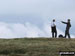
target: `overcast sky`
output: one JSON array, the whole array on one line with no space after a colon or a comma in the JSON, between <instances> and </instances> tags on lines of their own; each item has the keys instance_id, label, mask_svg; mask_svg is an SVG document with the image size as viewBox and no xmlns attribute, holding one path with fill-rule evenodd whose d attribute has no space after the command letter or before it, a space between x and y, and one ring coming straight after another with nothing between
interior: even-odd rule
<instances>
[{"instance_id":1,"label":"overcast sky","mask_svg":"<svg viewBox=\"0 0 75 56\"><path fill-rule=\"evenodd\" d=\"M74 37L75 31L74 32L75 25L74 27L75 23L75 0L0 0L0 38L6 38L21 37L38 37L45 36L43 37L49 36L47 37L51 36L50 23L52 20L52 19L56 19L57 26L58 32L58 36L60 33L64 35L65 28L66 26L59 21L63 21L61 20L66 21L67 21L68 18L72 20L71 21L72 26L70 30L71 35L73 35Z\"/></svg>"}]
</instances>

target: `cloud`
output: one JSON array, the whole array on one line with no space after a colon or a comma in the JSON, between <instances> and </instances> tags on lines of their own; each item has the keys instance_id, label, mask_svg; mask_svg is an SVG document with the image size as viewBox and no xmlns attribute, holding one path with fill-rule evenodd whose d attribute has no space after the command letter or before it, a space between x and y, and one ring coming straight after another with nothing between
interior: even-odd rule
<instances>
[{"instance_id":1,"label":"cloud","mask_svg":"<svg viewBox=\"0 0 75 56\"><path fill-rule=\"evenodd\" d=\"M0 22L0 38L10 39L13 38L25 38L23 37L28 38L33 38L44 37L42 38L46 37L44 38L50 38L51 36L51 29L50 24L44 24L41 30L38 26L37 26L28 22L24 23L26 24L16 23L12 23L8 24L10 23ZM61 30L57 29L58 31L58 35L61 34L63 34L64 36L64 34ZM73 34L72 36L74 37Z\"/></svg>"},{"instance_id":2,"label":"cloud","mask_svg":"<svg viewBox=\"0 0 75 56\"><path fill-rule=\"evenodd\" d=\"M45 36L45 33L40 29L36 26L28 22L24 23L26 24L16 23L12 23L8 24L10 23L0 22L0 38L20 38L24 37L22 38L27 37L27 38L30 37L40 37Z\"/></svg>"},{"instance_id":3,"label":"cloud","mask_svg":"<svg viewBox=\"0 0 75 56\"><path fill-rule=\"evenodd\" d=\"M39 14L37 13L42 14L50 13L47 15L54 15L54 12L56 14L58 12L63 12L64 10L68 11L65 9L69 9L67 10L72 9L70 10L74 9L75 7L75 1L73 0L69 1L71 0L67 1L69 0L60 0L62 1L58 0L11 0L13 1L7 0L1 0L0 3L0 7L1 7L0 11L1 13L0 14L7 14L5 15L10 14L19 14L32 13L36 13ZM73 11L74 11L75 10L73 10Z\"/></svg>"}]
</instances>

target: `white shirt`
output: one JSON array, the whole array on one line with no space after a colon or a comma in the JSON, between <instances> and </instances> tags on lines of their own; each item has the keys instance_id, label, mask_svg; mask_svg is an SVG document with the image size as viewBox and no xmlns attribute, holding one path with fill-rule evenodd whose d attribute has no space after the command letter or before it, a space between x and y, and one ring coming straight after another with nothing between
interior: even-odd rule
<instances>
[{"instance_id":1,"label":"white shirt","mask_svg":"<svg viewBox=\"0 0 75 56\"><path fill-rule=\"evenodd\" d=\"M57 23L53 22L51 23L51 27L53 27L57 25L55 24Z\"/></svg>"}]
</instances>

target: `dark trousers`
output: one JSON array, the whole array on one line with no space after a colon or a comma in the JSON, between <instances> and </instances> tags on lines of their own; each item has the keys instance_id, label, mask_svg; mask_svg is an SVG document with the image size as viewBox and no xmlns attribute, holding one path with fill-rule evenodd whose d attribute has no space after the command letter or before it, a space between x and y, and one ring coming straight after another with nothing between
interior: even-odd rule
<instances>
[{"instance_id":1,"label":"dark trousers","mask_svg":"<svg viewBox=\"0 0 75 56\"><path fill-rule=\"evenodd\" d=\"M70 37L69 30L66 30L65 33L65 39L66 37L67 35L69 39Z\"/></svg>"},{"instance_id":2,"label":"dark trousers","mask_svg":"<svg viewBox=\"0 0 75 56\"><path fill-rule=\"evenodd\" d=\"M54 38L55 37L56 39L57 35L57 30L56 32L52 32L52 37Z\"/></svg>"},{"instance_id":3,"label":"dark trousers","mask_svg":"<svg viewBox=\"0 0 75 56\"><path fill-rule=\"evenodd\" d=\"M52 38L57 37L57 32L56 27L51 27L52 33L52 37L54 37Z\"/></svg>"}]
</instances>

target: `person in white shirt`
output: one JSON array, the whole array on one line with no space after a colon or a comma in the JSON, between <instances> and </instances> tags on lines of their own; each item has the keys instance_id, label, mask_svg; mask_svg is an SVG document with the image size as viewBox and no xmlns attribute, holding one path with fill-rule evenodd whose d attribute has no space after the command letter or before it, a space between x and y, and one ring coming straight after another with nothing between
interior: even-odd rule
<instances>
[{"instance_id":1,"label":"person in white shirt","mask_svg":"<svg viewBox=\"0 0 75 56\"><path fill-rule=\"evenodd\" d=\"M57 31L55 21L55 20L54 18L51 24L52 35L53 39L55 37L56 39L57 35Z\"/></svg>"}]
</instances>

